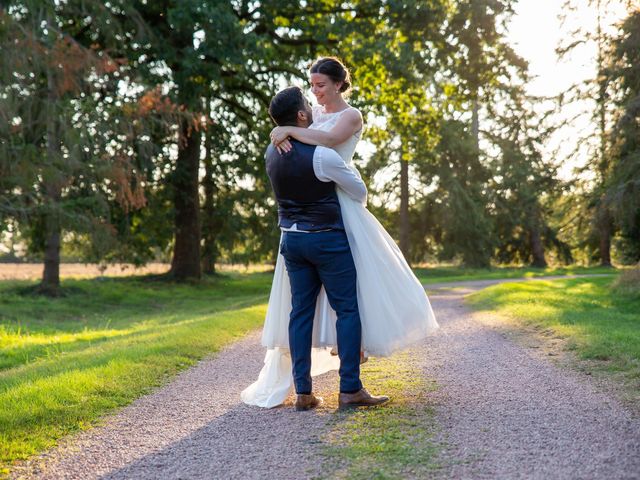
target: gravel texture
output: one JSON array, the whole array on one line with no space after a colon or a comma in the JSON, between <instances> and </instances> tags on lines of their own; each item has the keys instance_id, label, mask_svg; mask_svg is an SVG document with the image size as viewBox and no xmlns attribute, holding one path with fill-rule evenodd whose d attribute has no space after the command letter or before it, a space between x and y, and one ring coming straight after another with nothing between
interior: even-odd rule
<instances>
[{"instance_id":1,"label":"gravel texture","mask_svg":"<svg viewBox=\"0 0 640 480\"><path fill-rule=\"evenodd\" d=\"M265 354L260 344L260 334L256 332L209 359L182 373L170 384L142 398L105 420L103 425L62 442L60 446L14 470L11 478L74 479L209 479L310 478L321 467L315 460L321 434L329 418L330 409L308 412L295 412L291 405L268 410L245 405L240 401L239 392L256 378ZM315 381L316 390L331 392L337 390L337 376L327 374Z\"/></svg>"},{"instance_id":2,"label":"gravel texture","mask_svg":"<svg viewBox=\"0 0 640 480\"><path fill-rule=\"evenodd\" d=\"M435 378L440 387L431 398L436 404L436 420L441 429L436 441L443 442L438 477L462 479L517 479L640 479L640 419L606 392L600 391L588 376L556 366L533 350L525 348L509 340L500 330L489 327L464 307L461 296L497 281L464 282L465 288L431 293L430 297L438 319L443 327L438 337L430 339L426 354L426 375Z\"/></svg>"},{"instance_id":3,"label":"gravel texture","mask_svg":"<svg viewBox=\"0 0 640 480\"><path fill-rule=\"evenodd\" d=\"M429 405L435 405L440 455L434 476L449 479L467 478L622 479L640 478L640 420L605 392L599 392L587 376L558 367L512 341L478 319L463 306L462 295L499 281L456 282L464 289L433 290L447 285L427 286L441 330L411 352L427 377L436 380L440 388L429 398ZM238 393L257 376L265 353L259 345L260 333L255 333L179 375L172 383L142 398L105 420L103 425L63 441L59 446L13 470L12 478L75 479L204 479L313 478L333 470L322 462L322 436L330 428L338 383L335 371L315 379L314 389L329 397L329 406L310 412L295 412L291 405L269 410L242 405Z\"/></svg>"}]
</instances>

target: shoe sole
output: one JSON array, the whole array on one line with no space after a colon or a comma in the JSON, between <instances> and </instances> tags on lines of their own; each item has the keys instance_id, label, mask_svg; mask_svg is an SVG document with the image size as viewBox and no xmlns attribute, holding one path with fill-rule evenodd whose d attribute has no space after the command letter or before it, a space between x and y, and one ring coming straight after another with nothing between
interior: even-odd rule
<instances>
[{"instance_id":1,"label":"shoe sole","mask_svg":"<svg viewBox=\"0 0 640 480\"><path fill-rule=\"evenodd\" d=\"M325 402L321 399L319 399L319 402L315 405L311 406L307 406L303 407L295 406L295 410L298 411L306 411L311 410L317 408L323 404Z\"/></svg>"},{"instance_id":2,"label":"shoe sole","mask_svg":"<svg viewBox=\"0 0 640 480\"><path fill-rule=\"evenodd\" d=\"M391 400L389 399L386 400L382 402L373 404L367 403L357 403L345 404L339 405L338 409L341 410L347 410L362 407L378 407L386 404Z\"/></svg>"}]
</instances>

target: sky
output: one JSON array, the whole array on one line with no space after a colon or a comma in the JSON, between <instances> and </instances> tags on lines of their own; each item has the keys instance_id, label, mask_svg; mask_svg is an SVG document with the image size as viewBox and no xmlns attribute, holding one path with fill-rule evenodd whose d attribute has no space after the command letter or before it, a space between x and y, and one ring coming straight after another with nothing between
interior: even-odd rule
<instances>
[{"instance_id":1,"label":"sky","mask_svg":"<svg viewBox=\"0 0 640 480\"><path fill-rule=\"evenodd\" d=\"M579 6L578 10L570 15L563 26L559 17L562 11L563 0L520 0L516 7L516 12L509 25L507 39L518 54L529 62L530 71L535 77L527 87L530 94L548 96L557 95L573 84L585 79L593 78L596 72L595 61L597 52L595 44L586 44L573 51L570 57L560 60L554 51L562 40L569 37L569 33L577 27L582 27L595 33L597 24L597 16L595 8L588 5L588 0L580 0L576 2ZM558 162L561 163L560 175L565 178L571 178L574 169L585 162L585 151L579 158L569 161L565 159L574 147L579 130L591 131L590 123L585 120L576 124L574 128L566 128L559 131L550 140L546 150L548 156L556 147L560 147ZM615 24L625 17L626 11L622 1L612 1L603 16L603 26L611 32ZM569 116L572 113L568 107L564 113ZM577 108L589 108L589 105L583 105Z\"/></svg>"}]
</instances>

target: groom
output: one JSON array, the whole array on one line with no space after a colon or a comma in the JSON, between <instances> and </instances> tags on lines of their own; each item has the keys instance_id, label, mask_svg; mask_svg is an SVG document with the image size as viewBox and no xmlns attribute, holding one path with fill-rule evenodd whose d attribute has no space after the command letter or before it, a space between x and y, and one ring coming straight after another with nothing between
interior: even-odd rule
<instances>
[{"instance_id":1,"label":"groom","mask_svg":"<svg viewBox=\"0 0 640 480\"><path fill-rule=\"evenodd\" d=\"M357 201L365 202L367 193L366 188L360 177L350 169L336 151L320 146L307 145L292 139L292 149L282 154L270 144L265 155L267 171L278 203L279 225L283 232L280 250L284 258L291 286L292 304L289 326L289 342L292 359L294 383L297 395L296 410L309 410L321 404L323 400L312 393L311 364L312 331L317 297L323 285L330 303L337 314L336 328L340 363L340 387L339 408L379 405L388 401L388 397L374 397L363 388L360 379L361 326L356 295L356 271L342 220L336 185ZM312 123L312 110L300 87L290 87L279 92L270 103L269 114L277 125L307 127Z\"/></svg>"}]
</instances>

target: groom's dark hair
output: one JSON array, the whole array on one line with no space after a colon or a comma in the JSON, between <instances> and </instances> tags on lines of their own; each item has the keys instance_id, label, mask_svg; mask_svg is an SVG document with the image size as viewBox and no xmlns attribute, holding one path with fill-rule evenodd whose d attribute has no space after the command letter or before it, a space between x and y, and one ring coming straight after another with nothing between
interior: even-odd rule
<instances>
[{"instance_id":1,"label":"groom's dark hair","mask_svg":"<svg viewBox=\"0 0 640 480\"><path fill-rule=\"evenodd\" d=\"M274 122L279 126L297 126L297 117L298 111L304 111L306 99L302 90L298 87L293 86L280 91L272 99L269 106L269 113Z\"/></svg>"}]
</instances>

